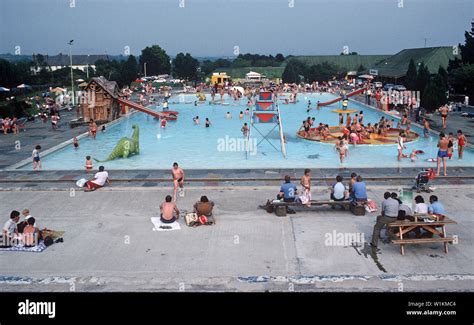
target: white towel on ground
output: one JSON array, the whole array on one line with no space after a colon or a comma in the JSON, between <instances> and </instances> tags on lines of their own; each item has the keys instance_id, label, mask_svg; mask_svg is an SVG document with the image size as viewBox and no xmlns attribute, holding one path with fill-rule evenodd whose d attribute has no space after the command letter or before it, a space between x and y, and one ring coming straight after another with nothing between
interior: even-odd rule
<instances>
[{"instance_id":1,"label":"white towel on ground","mask_svg":"<svg viewBox=\"0 0 474 325\"><path fill-rule=\"evenodd\" d=\"M159 217L151 217L150 219L154 226L152 229L154 231L166 231L179 230L181 229L180 224L176 221L172 223L162 223ZM167 229L162 227L172 227Z\"/></svg>"}]
</instances>

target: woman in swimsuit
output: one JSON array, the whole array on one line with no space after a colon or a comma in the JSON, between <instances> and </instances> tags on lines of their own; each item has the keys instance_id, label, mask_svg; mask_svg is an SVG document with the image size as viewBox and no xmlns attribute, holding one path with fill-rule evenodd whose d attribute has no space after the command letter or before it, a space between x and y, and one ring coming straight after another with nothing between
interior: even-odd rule
<instances>
[{"instance_id":1,"label":"woman in swimsuit","mask_svg":"<svg viewBox=\"0 0 474 325\"><path fill-rule=\"evenodd\" d=\"M457 132L458 144L458 158L462 160L463 156L464 148L467 142L466 138L463 133L462 130L458 130Z\"/></svg>"}]
</instances>

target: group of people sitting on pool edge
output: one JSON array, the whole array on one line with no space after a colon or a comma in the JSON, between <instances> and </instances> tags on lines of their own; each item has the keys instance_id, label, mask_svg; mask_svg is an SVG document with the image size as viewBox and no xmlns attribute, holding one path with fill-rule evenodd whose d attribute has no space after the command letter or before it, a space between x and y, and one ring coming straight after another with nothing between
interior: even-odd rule
<instances>
[{"instance_id":1,"label":"group of people sitting on pool edge","mask_svg":"<svg viewBox=\"0 0 474 325\"><path fill-rule=\"evenodd\" d=\"M372 247L377 247L380 236L381 230L389 224L399 220L404 220L415 221L414 215L423 215L430 214L444 216L445 214L445 210L442 204L438 201L438 197L432 194L429 198L429 205L425 203L424 199L420 194L414 198L415 203L415 207L413 211L406 203L402 202L397 193L393 192L385 192L381 208L381 214L377 218L374 226L371 244ZM415 227L413 230L403 235L407 237L412 231L417 238L434 236L432 232L424 232L422 233L420 229ZM386 234L389 240L398 237L393 232L393 227L387 227Z\"/></svg>"},{"instance_id":2,"label":"group of people sitting on pool edge","mask_svg":"<svg viewBox=\"0 0 474 325\"><path fill-rule=\"evenodd\" d=\"M336 182L331 187L330 200L337 201L342 201L349 200L354 202L361 201L363 202L368 200L367 197L366 185L361 176L353 172L347 188L343 183L343 177L340 175L336 176ZM291 178L288 174L284 178L284 183L280 186L280 191L277 195L277 199L286 202L298 202L309 207L311 204L311 170L306 168L299 184L302 186L302 191L301 195L298 195L297 186L291 182ZM341 205L341 210L345 207ZM331 208L335 209L334 204Z\"/></svg>"}]
</instances>

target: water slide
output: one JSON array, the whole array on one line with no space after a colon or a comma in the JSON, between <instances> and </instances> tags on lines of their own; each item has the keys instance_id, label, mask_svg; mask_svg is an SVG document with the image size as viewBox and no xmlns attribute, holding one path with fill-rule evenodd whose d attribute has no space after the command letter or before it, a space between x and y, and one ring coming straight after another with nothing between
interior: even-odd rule
<instances>
[{"instance_id":1,"label":"water slide","mask_svg":"<svg viewBox=\"0 0 474 325\"><path fill-rule=\"evenodd\" d=\"M342 96L337 98L326 102L320 103L318 103L318 107L331 105L332 104L342 100L343 99ZM368 88L361 88L347 94L346 96L349 98L350 97L358 94L363 92Z\"/></svg>"},{"instance_id":2,"label":"water slide","mask_svg":"<svg viewBox=\"0 0 474 325\"><path fill-rule=\"evenodd\" d=\"M174 111L158 112L154 111L139 104L131 101L119 98L118 101L122 104L135 109L142 112L153 116L160 119L164 118L167 119L175 119L176 115L180 113Z\"/></svg>"}]
</instances>

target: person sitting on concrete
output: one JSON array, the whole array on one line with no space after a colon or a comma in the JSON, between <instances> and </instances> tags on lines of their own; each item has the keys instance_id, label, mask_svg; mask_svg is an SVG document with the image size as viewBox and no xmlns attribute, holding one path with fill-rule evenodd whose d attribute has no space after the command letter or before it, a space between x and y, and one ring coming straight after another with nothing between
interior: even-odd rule
<instances>
[{"instance_id":1,"label":"person sitting on concrete","mask_svg":"<svg viewBox=\"0 0 474 325\"><path fill-rule=\"evenodd\" d=\"M396 221L398 216L399 209L400 203L396 200L392 198L390 192L384 192L384 200L382 203L382 215L377 216L376 223L373 230L372 240L370 244L373 247L377 247L380 234L382 228L388 224ZM388 228L387 233L388 237L392 237L393 233L391 228Z\"/></svg>"},{"instance_id":2,"label":"person sitting on concrete","mask_svg":"<svg viewBox=\"0 0 474 325\"><path fill-rule=\"evenodd\" d=\"M331 190L330 199L336 201L342 201L346 200L347 192L345 187L342 182L343 181L343 177L337 174L336 178L336 182L331 188ZM331 208L335 210L335 205L332 205ZM342 204L340 208L344 210L344 206Z\"/></svg>"},{"instance_id":3,"label":"person sitting on concrete","mask_svg":"<svg viewBox=\"0 0 474 325\"><path fill-rule=\"evenodd\" d=\"M36 227L35 226L35 217L31 217L27 219L27 225L23 230L23 234L22 238L25 246L28 247L32 247L38 245L39 241L41 238L41 234L40 230Z\"/></svg>"},{"instance_id":4,"label":"person sitting on concrete","mask_svg":"<svg viewBox=\"0 0 474 325\"><path fill-rule=\"evenodd\" d=\"M2 241L0 241L0 246L3 247L8 247L12 246L18 237L17 224L19 222L20 218L20 212L13 210L10 214L10 218L5 223L2 230Z\"/></svg>"},{"instance_id":5,"label":"person sitting on concrete","mask_svg":"<svg viewBox=\"0 0 474 325\"><path fill-rule=\"evenodd\" d=\"M428 212L432 214L439 215L445 215L445 210L443 205L438 201L438 197L435 195L431 195L429 199L430 204L428 207Z\"/></svg>"},{"instance_id":6,"label":"person sitting on concrete","mask_svg":"<svg viewBox=\"0 0 474 325\"><path fill-rule=\"evenodd\" d=\"M366 186L365 182L363 182L362 178L359 174L356 178L356 182L353 184L352 189L352 196L354 201L367 201L367 195Z\"/></svg>"},{"instance_id":7,"label":"person sitting on concrete","mask_svg":"<svg viewBox=\"0 0 474 325\"><path fill-rule=\"evenodd\" d=\"M179 218L179 210L177 207L175 202L172 202L172 197L168 194L165 198L165 202L163 202L160 206L160 221L163 223L172 223L178 220Z\"/></svg>"},{"instance_id":8,"label":"person sitting on concrete","mask_svg":"<svg viewBox=\"0 0 474 325\"><path fill-rule=\"evenodd\" d=\"M194 211L198 216L202 216L203 215L207 217L211 217L213 212L214 202L208 200L207 196L201 196L200 201L196 202L194 205Z\"/></svg>"},{"instance_id":9,"label":"person sitting on concrete","mask_svg":"<svg viewBox=\"0 0 474 325\"><path fill-rule=\"evenodd\" d=\"M279 200L283 199L284 202L294 202L296 197L297 191L296 185L293 184L289 175L286 175L284 178L285 181L281 186L279 194L277 195L277 199Z\"/></svg>"},{"instance_id":10,"label":"person sitting on concrete","mask_svg":"<svg viewBox=\"0 0 474 325\"><path fill-rule=\"evenodd\" d=\"M110 181L108 177L108 173L109 172L105 171L104 165L99 167L99 172L98 172L94 175L94 179L90 180L86 183L86 187L85 192L93 191L102 187L107 183L110 184Z\"/></svg>"}]
</instances>

